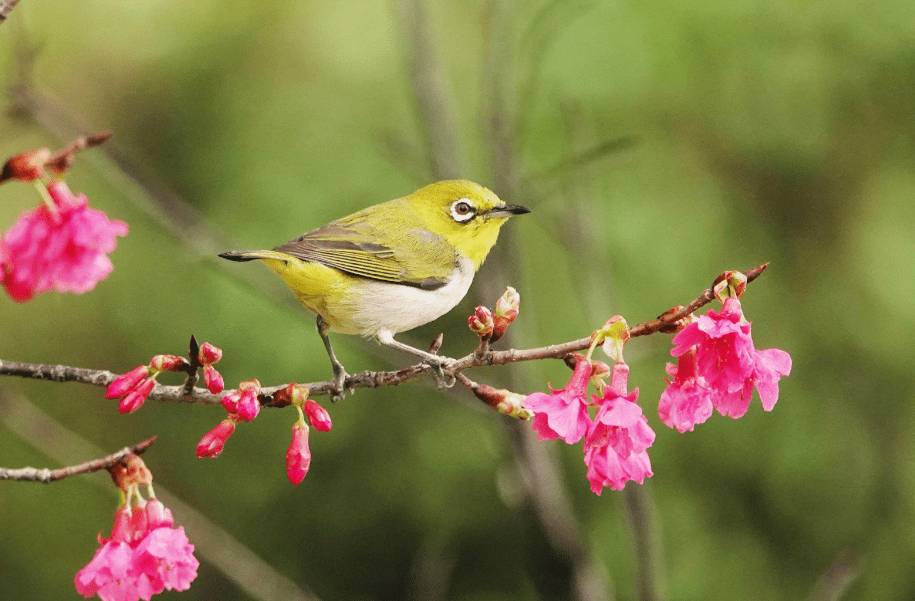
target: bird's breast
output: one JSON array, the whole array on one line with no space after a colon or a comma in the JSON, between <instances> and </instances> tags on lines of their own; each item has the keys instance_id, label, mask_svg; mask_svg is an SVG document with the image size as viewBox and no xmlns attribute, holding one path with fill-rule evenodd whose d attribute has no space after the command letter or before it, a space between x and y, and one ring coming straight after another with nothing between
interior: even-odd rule
<instances>
[{"instance_id":1,"label":"bird's breast","mask_svg":"<svg viewBox=\"0 0 915 601\"><path fill-rule=\"evenodd\" d=\"M437 319L455 307L467 293L472 282L475 271L473 262L466 258L461 257L446 285L433 290L424 290L417 287L374 280L361 280L356 285L360 290L351 296L356 300L353 315L353 324L363 335L373 336L385 328L395 333L409 330Z\"/></svg>"}]
</instances>

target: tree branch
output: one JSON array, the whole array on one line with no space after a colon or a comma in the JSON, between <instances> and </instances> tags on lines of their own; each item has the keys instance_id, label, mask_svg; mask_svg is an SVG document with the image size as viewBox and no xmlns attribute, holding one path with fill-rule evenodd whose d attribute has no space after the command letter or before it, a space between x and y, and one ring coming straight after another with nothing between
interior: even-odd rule
<instances>
[{"instance_id":1,"label":"tree branch","mask_svg":"<svg viewBox=\"0 0 915 601\"><path fill-rule=\"evenodd\" d=\"M19 0L3 0L0 4L0 23L4 22L12 11L14 7L18 4Z\"/></svg>"},{"instance_id":2,"label":"tree branch","mask_svg":"<svg viewBox=\"0 0 915 601\"><path fill-rule=\"evenodd\" d=\"M501 351L488 350L482 353L477 349L447 366L447 370L455 374L468 369L492 365L503 365L516 362L549 359L562 359L572 353L587 349L591 343L591 336L560 344L521 350L513 349ZM0 376L13 376L58 382L78 382L106 388L119 375L106 370L98 370L60 365L36 364L0 360ZM347 377L344 386L349 389L395 386L431 375L431 369L427 364L419 363L403 369L394 371L366 371ZM711 286L685 307L665 313L657 318L629 327L630 338L648 335L665 329L713 300L714 295ZM184 385L170 386L157 383L148 398L157 401L174 401L205 404L221 404L222 394L235 391L227 390L218 396L202 388ZM288 384L261 388L261 401L264 406L283 407L288 401L275 401L271 396ZM312 396L329 395L333 389L332 381L306 383ZM767 263L744 272L748 283L756 279L767 267Z\"/></svg>"},{"instance_id":3,"label":"tree branch","mask_svg":"<svg viewBox=\"0 0 915 601\"><path fill-rule=\"evenodd\" d=\"M156 435L131 447L126 447L113 454L83 463L54 470L28 467L13 469L0 467L0 480L10 480L40 482L46 484L63 479L69 476L90 473L110 468L119 463L128 455L132 453L138 455L147 450L156 441Z\"/></svg>"}]
</instances>

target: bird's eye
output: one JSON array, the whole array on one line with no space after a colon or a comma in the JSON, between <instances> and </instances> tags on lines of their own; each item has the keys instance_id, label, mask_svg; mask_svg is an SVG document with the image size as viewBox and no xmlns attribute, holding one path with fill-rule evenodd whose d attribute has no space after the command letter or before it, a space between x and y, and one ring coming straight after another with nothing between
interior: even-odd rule
<instances>
[{"instance_id":1,"label":"bird's eye","mask_svg":"<svg viewBox=\"0 0 915 601\"><path fill-rule=\"evenodd\" d=\"M472 202L468 199L459 199L452 204L450 209L451 215L455 221L462 223L466 222L473 218L476 213L476 209Z\"/></svg>"}]
</instances>

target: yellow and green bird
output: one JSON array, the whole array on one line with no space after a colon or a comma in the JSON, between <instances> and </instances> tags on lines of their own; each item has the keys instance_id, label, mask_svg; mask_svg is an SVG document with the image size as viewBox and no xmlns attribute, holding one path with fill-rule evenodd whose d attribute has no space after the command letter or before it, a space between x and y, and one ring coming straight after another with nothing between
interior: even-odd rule
<instances>
[{"instance_id":1,"label":"yellow and green bird","mask_svg":"<svg viewBox=\"0 0 915 601\"><path fill-rule=\"evenodd\" d=\"M343 398L346 372L332 350L328 331L372 337L382 344L415 354L440 371L444 358L396 341L394 335L433 321L455 307L466 294L476 273L495 244L501 227L509 217L530 212L527 207L506 204L487 188L467 180L449 180L430 184L407 196L372 206L301 235L271 250L225 252L218 256L235 261L261 260L283 279L306 308L317 316L317 327L333 366L334 399Z\"/></svg>"}]
</instances>

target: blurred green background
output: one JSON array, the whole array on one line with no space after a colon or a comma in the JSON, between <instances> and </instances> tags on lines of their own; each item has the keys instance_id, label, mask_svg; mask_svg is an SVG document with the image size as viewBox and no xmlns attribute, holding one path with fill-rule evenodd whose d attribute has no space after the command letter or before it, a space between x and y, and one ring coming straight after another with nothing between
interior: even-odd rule
<instances>
[{"instance_id":1,"label":"blurred green background","mask_svg":"<svg viewBox=\"0 0 915 601\"><path fill-rule=\"evenodd\" d=\"M787 349L795 361L774 412L764 413L757 400L738 421L716 415L691 433L677 434L656 419L670 337L634 340L627 349L631 380L658 438L650 450L655 476L622 492L590 493L579 446L535 443L460 387L441 393L427 382L358 392L330 409L335 428L311 436L312 468L302 485L290 487L283 468L293 411L270 410L238 430L217 461L194 458L195 443L225 415L221 407L152 403L126 417L94 387L3 378L0 465L50 467L78 463L157 434L160 440L145 457L158 485L194 509L173 506L203 560L198 579L179 599L289 599L302 592L326 599L787 599L915 599L915 474L912 336L915 329L915 25L910 0L811 2L756 0L455 2L274 0L252 3L23 0L0 28L0 78L7 93L0 129L0 157L43 146L58 148L80 133L111 128L111 144L79 156L68 184L132 229L113 255L115 272L83 296L48 293L22 305L0 295L0 358L127 371L156 353L183 353L191 333L225 350L220 368L230 386L255 376L266 384L327 379L330 370L311 317L293 306L292 295L261 265L216 264L215 253L232 248L266 248L370 204L400 196L447 174L468 177L535 211L510 223L466 300L451 314L403 339L421 345L444 330L446 355L461 356L475 347L464 320L478 301L492 304L505 285L516 286L524 299L511 344L536 347L585 336L615 312L634 324L694 298L720 271L773 263L743 298L758 347ZM76 599L72 577L92 556L98 531L109 532L117 495L104 473L52 484L0 483L0 599ZM527 393L566 381L568 369L553 361L470 372L470 377ZM359 339L337 337L336 352L350 371L405 366L411 360ZM17 182L0 188L0 229L39 201L33 189ZM532 462L553 480L524 486ZM628 515L647 510L648 538Z\"/></svg>"}]
</instances>

